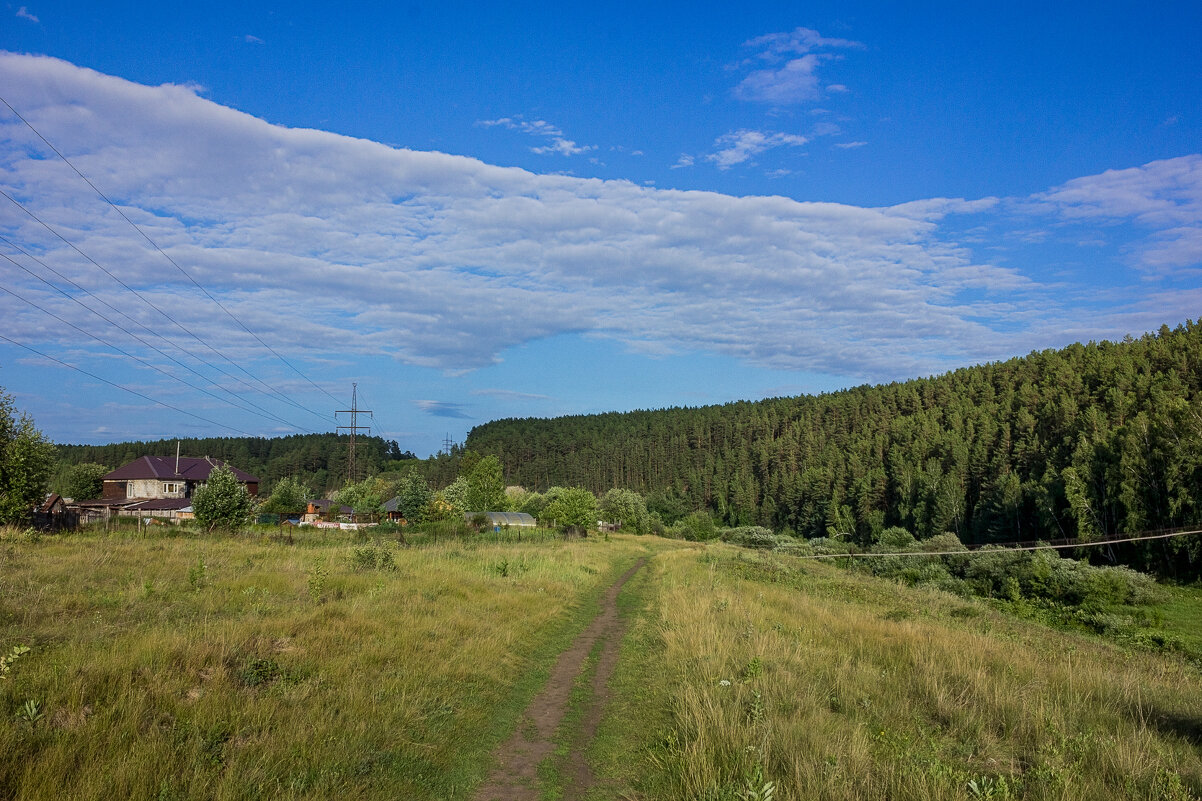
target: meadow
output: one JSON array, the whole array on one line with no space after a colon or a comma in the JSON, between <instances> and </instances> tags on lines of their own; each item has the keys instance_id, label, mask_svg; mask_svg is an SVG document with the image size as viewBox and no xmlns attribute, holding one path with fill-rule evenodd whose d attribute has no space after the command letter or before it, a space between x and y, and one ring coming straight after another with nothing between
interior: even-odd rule
<instances>
[{"instance_id":1,"label":"meadow","mask_svg":"<svg viewBox=\"0 0 1202 801\"><path fill-rule=\"evenodd\" d=\"M531 544L448 541L404 550L393 541L357 542L342 536L298 536L292 546L275 538L185 534L158 529L144 536L127 530L33 538L10 529L0 543L0 652L22 643L32 650L13 661L0 688L0 797L25 799L200 798L462 798L483 775L491 748L511 730L517 713L545 679L547 666L589 618L594 597L645 549L639 543L545 539Z\"/></svg>"},{"instance_id":2,"label":"meadow","mask_svg":"<svg viewBox=\"0 0 1202 801\"><path fill-rule=\"evenodd\" d=\"M490 753L519 726L522 709L545 682L552 663L596 613L598 597L639 558L649 557L617 598L627 625L606 711L586 754L597 781L586 797L723 801L881 798L1196 799L1202 796L1202 670L1185 656L1009 614L998 605L769 552L623 535L566 541L548 533L461 538L356 540L350 532L233 536L158 529L31 536L15 529L0 532L0 655L19 643L31 649L10 662L0 688L0 797L18 799L469 798L491 767ZM562 770L590 691L584 675L542 777L541 798L563 798ZM1163 625L1198 635L1202 592L1187 586L1165 595Z\"/></svg>"}]
</instances>

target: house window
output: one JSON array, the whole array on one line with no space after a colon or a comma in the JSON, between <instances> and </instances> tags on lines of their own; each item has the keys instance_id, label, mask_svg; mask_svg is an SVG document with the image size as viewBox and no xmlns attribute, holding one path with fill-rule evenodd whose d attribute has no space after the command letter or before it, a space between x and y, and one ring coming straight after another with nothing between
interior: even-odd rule
<instances>
[{"instance_id":1,"label":"house window","mask_svg":"<svg viewBox=\"0 0 1202 801\"><path fill-rule=\"evenodd\" d=\"M175 493L179 491L180 487L179 483L171 482L167 482L162 484L162 492L165 494Z\"/></svg>"}]
</instances>

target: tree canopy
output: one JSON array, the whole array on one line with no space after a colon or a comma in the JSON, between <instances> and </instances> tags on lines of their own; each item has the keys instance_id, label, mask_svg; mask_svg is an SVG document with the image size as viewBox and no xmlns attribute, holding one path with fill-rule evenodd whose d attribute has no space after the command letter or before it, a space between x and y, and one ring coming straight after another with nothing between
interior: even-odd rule
<instances>
[{"instance_id":1,"label":"tree canopy","mask_svg":"<svg viewBox=\"0 0 1202 801\"><path fill-rule=\"evenodd\" d=\"M234 530L247 523L253 508L253 500L246 488L229 468L223 465L211 472L206 482L194 491L192 499L193 509L197 522L210 529L219 528Z\"/></svg>"},{"instance_id":2,"label":"tree canopy","mask_svg":"<svg viewBox=\"0 0 1202 801\"><path fill-rule=\"evenodd\" d=\"M36 427L29 414L17 412L11 395L0 389L0 524L17 524L26 522L35 508L43 502L55 463L53 447Z\"/></svg>"},{"instance_id":3,"label":"tree canopy","mask_svg":"<svg viewBox=\"0 0 1202 801\"><path fill-rule=\"evenodd\" d=\"M583 533L597 524L597 499L591 491L581 487L555 488L558 492L548 492L548 496L553 496L543 510L543 518L554 521L561 531Z\"/></svg>"}]
</instances>

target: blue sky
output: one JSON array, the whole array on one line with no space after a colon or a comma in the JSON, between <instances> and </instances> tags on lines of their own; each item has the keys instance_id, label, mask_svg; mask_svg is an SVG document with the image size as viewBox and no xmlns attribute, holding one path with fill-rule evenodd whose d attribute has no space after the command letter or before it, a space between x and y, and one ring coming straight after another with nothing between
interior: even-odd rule
<instances>
[{"instance_id":1,"label":"blue sky","mask_svg":"<svg viewBox=\"0 0 1202 801\"><path fill-rule=\"evenodd\" d=\"M1 7L0 95L119 207L119 215L8 109L0 105L0 186L20 207L1 197L0 383L56 442L330 430L355 381L380 433L423 456L489 419L716 403L898 380L1088 339L1119 338L1196 318L1202 303L1202 58L1194 40L1202 22L1198 4L930 4L918 10L884 3L621 5L570 10L551 4L216 5L183 12L152 4L34 3Z\"/></svg>"}]
</instances>

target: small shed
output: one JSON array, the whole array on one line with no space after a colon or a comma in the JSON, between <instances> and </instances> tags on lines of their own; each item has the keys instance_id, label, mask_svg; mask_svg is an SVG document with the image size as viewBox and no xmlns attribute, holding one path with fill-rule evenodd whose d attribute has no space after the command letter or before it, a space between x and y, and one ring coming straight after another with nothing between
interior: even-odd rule
<instances>
[{"instance_id":1,"label":"small shed","mask_svg":"<svg viewBox=\"0 0 1202 801\"><path fill-rule=\"evenodd\" d=\"M54 531L75 528L79 525L79 515L68 508L66 501L56 492L47 497L43 503L32 514L32 522L35 528Z\"/></svg>"},{"instance_id":2,"label":"small shed","mask_svg":"<svg viewBox=\"0 0 1202 801\"><path fill-rule=\"evenodd\" d=\"M383 504L383 510L388 521L398 523L403 525L407 522L404 516L399 509L400 501L399 495Z\"/></svg>"}]
</instances>

